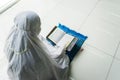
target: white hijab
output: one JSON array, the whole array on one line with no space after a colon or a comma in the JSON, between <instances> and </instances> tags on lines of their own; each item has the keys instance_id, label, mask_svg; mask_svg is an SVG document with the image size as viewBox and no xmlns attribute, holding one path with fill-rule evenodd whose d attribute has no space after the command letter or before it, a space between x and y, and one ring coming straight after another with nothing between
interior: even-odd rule
<instances>
[{"instance_id":1,"label":"white hijab","mask_svg":"<svg viewBox=\"0 0 120 80\"><path fill-rule=\"evenodd\" d=\"M41 24L39 16L35 13L30 11L26 11L26 12L21 13L16 16L14 20L14 25L11 31L9 36L8 37L5 48L5 52L7 56L9 63L8 70L8 74L11 80L68 80L68 66L66 66L63 68L62 68L58 65L56 61L54 61L49 55L48 56L49 52L45 46L44 45L42 41L37 37L41 29L40 26Z\"/></svg>"}]
</instances>

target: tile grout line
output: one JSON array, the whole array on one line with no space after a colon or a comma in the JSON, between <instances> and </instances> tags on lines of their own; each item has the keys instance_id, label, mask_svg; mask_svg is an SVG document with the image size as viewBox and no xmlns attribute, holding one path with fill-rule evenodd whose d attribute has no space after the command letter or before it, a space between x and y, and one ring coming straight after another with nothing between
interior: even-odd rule
<instances>
[{"instance_id":1,"label":"tile grout line","mask_svg":"<svg viewBox=\"0 0 120 80\"><path fill-rule=\"evenodd\" d=\"M120 58L116 57L114 58L119 61L120 61Z\"/></svg>"},{"instance_id":2,"label":"tile grout line","mask_svg":"<svg viewBox=\"0 0 120 80\"><path fill-rule=\"evenodd\" d=\"M113 56L102 50L89 44L87 43L85 43L85 44L90 46L101 52L102 52L106 55L112 57L113 57Z\"/></svg>"},{"instance_id":3,"label":"tile grout line","mask_svg":"<svg viewBox=\"0 0 120 80\"><path fill-rule=\"evenodd\" d=\"M98 0L92 10L90 11L85 19L80 26L82 26L77 29L78 30L80 30L87 20L89 16L90 16L97 6L101 0Z\"/></svg>"},{"instance_id":4,"label":"tile grout line","mask_svg":"<svg viewBox=\"0 0 120 80\"><path fill-rule=\"evenodd\" d=\"M102 52L106 55L114 58L119 61L120 61L120 58L115 57L104 51L90 44L86 43L85 44L94 48L101 52ZM118 43L119 45L120 47L120 42ZM116 54L116 49L115 52ZM118 46L117 45L117 47L118 47Z\"/></svg>"},{"instance_id":5,"label":"tile grout line","mask_svg":"<svg viewBox=\"0 0 120 80\"><path fill-rule=\"evenodd\" d=\"M113 63L115 59L115 57L119 48L120 44L120 40L115 51L115 53L113 57L112 61L108 70L105 80L108 80L109 74L111 70Z\"/></svg>"}]
</instances>

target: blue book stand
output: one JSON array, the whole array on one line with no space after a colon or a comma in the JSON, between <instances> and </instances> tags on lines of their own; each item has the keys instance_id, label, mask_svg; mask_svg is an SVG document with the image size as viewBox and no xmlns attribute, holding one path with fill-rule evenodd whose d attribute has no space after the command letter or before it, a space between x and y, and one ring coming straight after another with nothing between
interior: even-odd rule
<instances>
[{"instance_id":1,"label":"blue book stand","mask_svg":"<svg viewBox=\"0 0 120 80\"><path fill-rule=\"evenodd\" d=\"M77 37L77 40L75 44L71 50L72 51L67 51L66 49L66 54L67 54L70 60L70 62L71 62L77 53L81 48L81 47L85 41L88 37L83 35L83 34L77 32L73 30L68 28L67 26L59 24L57 27L64 31L65 32L67 32L65 33L75 37L76 39Z\"/></svg>"}]
</instances>

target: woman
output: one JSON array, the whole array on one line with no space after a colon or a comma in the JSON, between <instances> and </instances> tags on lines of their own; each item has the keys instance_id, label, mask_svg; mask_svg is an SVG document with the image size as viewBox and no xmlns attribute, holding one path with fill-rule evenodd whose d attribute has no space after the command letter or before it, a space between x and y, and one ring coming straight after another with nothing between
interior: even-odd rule
<instances>
[{"instance_id":1,"label":"woman","mask_svg":"<svg viewBox=\"0 0 120 80\"><path fill-rule=\"evenodd\" d=\"M28 11L24 12L23 12L17 15L14 20L14 25L9 36L8 37L7 42L6 40L5 52L7 56L9 63L8 70L8 74L11 80L68 80L69 64L69 60L67 56L62 53L62 56L64 55L64 59L63 61L63 56L62 58L61 55L54 57L50 57L52 56L48 54L50 53L47 49L43 43L42 40L37 37L41 29L40 26L41 24L39 16L34 12ZM64 53L64 49L62 52Z\"/></svg>"}]
</instances>

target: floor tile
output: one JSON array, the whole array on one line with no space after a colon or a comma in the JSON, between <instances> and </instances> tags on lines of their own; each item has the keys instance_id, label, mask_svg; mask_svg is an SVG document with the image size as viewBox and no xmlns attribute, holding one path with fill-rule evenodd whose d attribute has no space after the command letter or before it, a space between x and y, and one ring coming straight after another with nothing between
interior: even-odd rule
<instances>
[{"instance_id":1,"label":"floor tile","mask_svg":"<svg viewBox=\"0 0 120 80\"><path fill-rule=\"evenodd\" d=\"M15 5L11 8L6 11L5 13L11 13L11 11L13 11L16 13L23 12L21 11L31 10L37 12L39 15L40 13L40 17L41 16L45 15L48 11L55 7L58 3L62 1L63 0L36 0L32 1L26 0L22 0L20 1ZM17 12L15 12L15 11L16 11Z\"/></svg>"},{"instance_id":2,"label":"floor tile","mask_svg":"<svg viewBox=\"0 0 120 80\"><path fill-rule=\"evenodd\" d=\"M0 80L9 80L9 78L7 74L7 66L8 66L6 57L4 57L0 59Z\"/></svg>"},{"instance_id":3,"label":"floor tile","mask_svg":"<svg viewBox=\"0 0 120 80\"><path fill-rule=\"evenodd\" d=\"M120 80L120 61L115 59L110 72L107 80Z\"/></svg>"},{"instance_id":4,"label":"floor tile","mask_svg":"<svg viewBox=\"0 0 120 80\"><path fill-rule=\"evenodd\" d=\"M119 44L116 56L114 57L120 59L120 44Z\"/></svg>"},{"instance_id":5,"label":"floor tile","mask_svg":"<svg viewBox=\"0 0 120 80\"><path fill-rule=\"evenodd\" d=\"M50 31L51 29L52 28L59 23L63 24L73 29L78 29L80 26L84 21L88 15L95 6L98 0L74 0L76 1L70 0L69 1L67 0L63 1L61 1L63 2L59 4L49 12L47 16L43 19L43 23L42 26L43 30L42 32L46 33Z\"/></svg>"},{"instance_id":6,"label":"floor tile","mask_svg":"<svg viewBox=\"0 0 120 80\"><path fill-rule=\"evenodd\" d=\"M120 27L119 21L120 17L116 16L119 15L120 15L119 9L120 11L120 9L116 3L112 3L109 1L104 1L104 0L100 2L96 7L96 8L88 18L85 23L80 29L79 31L82 33L84 33L89 36L87 43L92 45L97 48L109 54L110 55L114 56L116 49L120 39L120 33L119 35L120 29L119 25Z\"/></svg>"},{"instance_id":7,"label":"floor tile","mask_svg":"<svg viewBox=\"0 0 120 80\"><path fill-rule=\"evenodd\" d=\"M110 66L110 64L112 61L112 57L109 56L104 54L104 53L101 52L96 50L96 49L93 48L85 45L84 49L85 50L77 55L72 63L72 68L71 73L72 71L72 77L76 80L105 80L108 70Z\"/></svg>"},{"instance_id":8,"label":"floor tile","mask_svg":"<svg viewBox=\"0 0 120 80\"><path fill-rule=\"evenodd\" d=\"M2 41L1 39L0 42L0 46L1 44L0 48L0 59L4 57L3 48L3 44L1 43Z\"/></svg>"}]
</instances>

